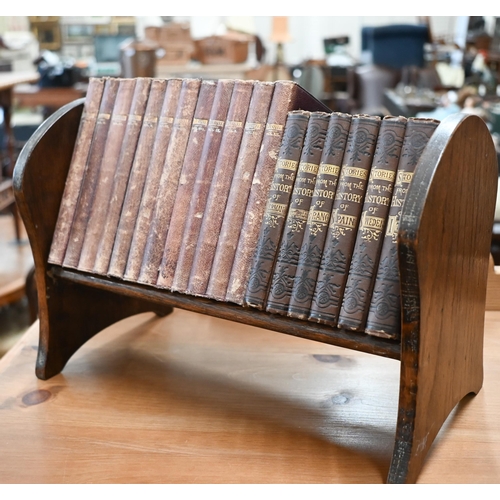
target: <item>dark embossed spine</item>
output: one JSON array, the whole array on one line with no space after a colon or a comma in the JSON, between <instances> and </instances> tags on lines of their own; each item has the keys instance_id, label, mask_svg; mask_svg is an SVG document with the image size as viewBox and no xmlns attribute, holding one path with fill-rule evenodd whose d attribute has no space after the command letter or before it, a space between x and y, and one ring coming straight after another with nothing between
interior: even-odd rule
<instances>
[{"instance_id":1,"label":"dark embossed spine","mask_svg":"<svg viewBox=\"0 0 500 500\"><path fill-rule=\"evenodd\" d=\"M365 325L375 276L377 270L383 237L392 196L397 167L399 163L407 119L403 117L385 117L381 124L374 157L369 179L349 272L338 322L338 327L353 330L362 331Z\"/></svg>"},{"instance_id":2,"label":"dark embossed spine","mask_svg":"<svg viewBox=\"0 0 500 500\"><path fill-rule=\"evenodd\" d=\"M310 208L303 241L294 280L292 293L288 310L288 316L299 319L307 319L309 314L318 272L332 208L351 122L351 115L339 113L332 113L329 124L315 186L315 190Z\"/></svg>"},{"instance_id":3,"label":"dark embossed spine","mask_svg":"<svg viewBox=\"0 0 500 500\"><path fill-rule=\"evenodd\" d=\"M285 224L273 272L266 308L268 312L286 315L287 313L307 222L312 198L314 191L325 140L331 115L323 112L313 112L310 117L295 181Z\"/></svg>"},{"instance_id":4,"label":"dark embossed spine","mask_svg":"<svg viewBox=\"0 0 500 500\"><path fill-rule=\"evenodd\" d=\"M374 152L381 118L367 115L355 115L353 117L344 159L330 219L328 234L326 239L311 308L309 319L320 323L336 326L358 226Z\"/></svg>"},{"instance_id":5,"label":"dark embossed spine","mask_svg":"<svg viewBox=\"0 0 500 500\"><path fill-rule=\"evenodd\" d=\"M381 337L396 339L400 337L401 327L400 282L398 267L397 237L401 213L416 165L423 151L439 122L435 120L427 119L409 118L407 124L401 155L401 159L398 166L393 194L389 211L387 225L383 242L365 329L366 333Z\"/></svg>"}]
</instances>

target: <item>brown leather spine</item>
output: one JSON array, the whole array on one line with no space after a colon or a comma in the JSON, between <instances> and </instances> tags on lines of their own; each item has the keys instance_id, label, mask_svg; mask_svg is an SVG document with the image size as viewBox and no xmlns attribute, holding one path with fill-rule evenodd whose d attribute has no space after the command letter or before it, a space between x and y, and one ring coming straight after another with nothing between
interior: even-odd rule
<instances>
[{"instance_id":1,"label":"brown leather spine","mask_svg":"<svg viewBox=\"0 0 500 500\"><path fill-rule=\"evenodd\" d=\"M334 326L337 321L350 262L360 217L380 124L380 117L361 115L354 115L352 121L348 141L330 219L328 234L326 239L311 308L310 320Z\"/></svg>"},{"instance_id":2,"label":"brown leather spine","mask_svg":"<svg viewBox=\"0 0 500 500\"><path fill-rule=\"evenodd\" d=\"M236 80L234 86L230 105L217 160L204 214L190 276L187 293L197 296L205 296L206 290L210 277L212 265L226 205L243 134L244 126L253 89L253 81Z\"/></svg>"},{"instance_id":3,"label":"brown leather spine","mask_svg":"<svg viewBox=\"0 0 500 500\"><path fill-rule=\"evenodd\" d=\"M244 298L245 305L260 309L264 308L271 279L271 275L285 222L296 176L309 120L310 113L306 111L291 111L286 122L283 140L279 152L274 175L271 185L262 224L258 238L247 288Z\"/></svg>"},{"instance_id":4,"label":"brown leather spine","mask_svg":"<svg viewBox=\"0 0 500 500\"><path fill-rule=\"evenodd\" d=\"M54 264L61 265L63 262L74 214L90 151L104 87L104 78L90 78L82 115L70 167L66 181L50 251L48 261Z\"/></svg>"},{"instance_id":5,"label":"brown leather spine","mask_svg":"<svg viewBox=\"0 0 500 500\"><path fill-rule=\"evenodd\" d=\"M287 313L300 254L311 203L315 188L316 180L325 140L331 115L323 112L313 112L310 117L302 151L296 179L294 185L283 234L273 272L271 284L267 300L266 311L283 315Z\"/></svg>"},{"instance_id":6,"label":"brown leather spine","mask_svg":"<svg viewBox=\"0 0 500 500\"><path fill-rule=\"evenodd\" d=\"M136 82L134 79L120 79L113 111L110 120L110 124L105 148L101 162L95 189L95 193L91 205L78 265L79 270L90 272L93 270L100 238L108 213L111 191L121 151L124 146L123 141L129 117L133 94Z\"/></svg>"},{"instance_id":7,"label":"brown leather spine","mask_svg":"<svg viewBox=\"0 0 500 500\"><path fill-rule=\"evenodd\" d=\"M338 321L338 326L342 328L361 331L365 326L375 275L378 265L383 237L392 196L397 167L399 163L407 119L403 117L385 117L381 124L374 157L367 188L362 212Z\"/></svg>"},{"instance_id":8,"label":"brown leather spine","mask_svg":"<svg viewBox=\"0 0 500 500\"><path fill-rule=\"evenodd\" d=\"M157 186L173 126L173 122L182 83L182 79L168 80L166 90L161 80L153 80L140 135L127 187L108 271L109 275L122 278L126 268L131 246L135 232L148 230L148 216L145 209L150 211L155 199Z\"/></svg>"},{"instance_id":9,"label":"brown leather spine","mask_svg":"<svg viewBox=\"0 0 500 500\"><path fill-rule=\"evenodd\" d=\"M365 329L366 333L381 337L399 339L401 332L400 280L398 267L397 244L397 236L402 209L415 168L423 151L439 122L435 120L427 119L409 118L406 126L406 130L395 182L391 205L389 209L387 225L383 242Z\"/></svg>"},{"instance_id":10,"label":"brown leather spine","mask_svg":"<svg viewBox=\"0 0 500 500\"><path fill-rule=\"evenodd\" d=\"M213 106L193 190L192 202L188 212L181 245L182 251L180 252L171 289L177 291L185 293L188 284L203 216L220 146L223 131L230 103L234 85L234 80L222 79L218 82Z\"/></svg>"},{"instance_id":11,"label":"brown leather spine","mask_svg":"<svg viewBox=\"0 0 500 500\"><path fill-rule=\"evenodd\" d=\"M138 248L132 247L129 257L124 279L152 285L156 284L160 265L165 247L165 243L180 175L201 83L200 79L190 78L183 81L181 92L171 137L158 187L154 210L149 231L149 234L135 232L138 237ZM143 253L142 264L138 275L136 265L140 260L141 253Z\"/></svg>"},{"instance_id":12,"label":"brown leather spine","mask_svg":"<svg viewBox=\"0 0 500 500\"><path fill-rule=\"evenodd\" d=\"M216 92L217 83L210 80L205 80L201 84L198 100L195 111L187 148L183 164L169 228L157 283L158 287L167 288L171 287L179 254L181 250L181 243L186 220L186 214L189 210L192 199L193 188L208 127L209 120Z\"/></svg>"},{"instance_id":13,"label":"brown leather spine","mask_svg":"<svg viewBox=\"0 0 500 500\"><path fill-rule=\"evenodd\" d=\"M246 290L256 246L267 202L270 185L273 177L288 112L294 110L320 111L329 112L327 107L295 83L288 81L276 81L275 87L258 161L256 166L241 232L229 281L226 300L242 305Z\"/></svg>"},{"instance_id":14,"label":"brown leather spine","mask_svg":"<svg viewBox=\"0 0 500 500\"><path fill-rule=\"evenodd\" d=\"M292 293L288 310L288 316L300 319L307 319L310 309L325 240L327 233L330 216L348 136L351 122L351 115L339 113L332 113L329 124L315 186L315 190L308 216L306 227L294 280Z\"/></svg>"},{"instance_id":15,"label":"brown leather spine","mask_svg":"<svg viewBox=\"0 0 500 500\"><path fill-rule=\"evenodd\" d=\"M206 296L221 301L225 301L229 278L244 217L252 180L257 162L275 84L271 82L255 82L237 162L233 178L216 249Z\"/></svg>"},{"instance_id":16,"label":"brown leather spine","mask_svg":"<svg viewBox=\"0 0 500 500\"><path fill-rule=\"evenodd\" d=\"M112 189L105 219L95 260L93 272L99 274L107 274L114 242L129 178L139 138L151 86L151 78L138 78L136 83L129 117L127 122L123 145L112 184Z\"/></svg>"},{"instance_id":17,"label":"brown leather spine","mask_svg":"<svg viewBox=\"0 0 500 500\"><path fill-rule=\"evenodd\" d=\"M105 81L104 89L88 160L83 181L74 215L64 259L63 263L63 267L77 268L92 202L95 192L101 161L105 150L111 116L114 106L119 84L119 79L114 79L110 78Z\"/></svg>"}]
</instances>

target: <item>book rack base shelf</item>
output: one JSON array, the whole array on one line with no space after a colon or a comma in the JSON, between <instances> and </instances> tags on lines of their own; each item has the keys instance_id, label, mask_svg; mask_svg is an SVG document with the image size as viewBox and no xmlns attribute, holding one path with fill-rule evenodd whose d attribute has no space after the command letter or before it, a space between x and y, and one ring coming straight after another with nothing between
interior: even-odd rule
<instances>
[{"instance_id":1,"label":"book rack base shelf","mask_svg":"<svg viewBox=\"0 0 500 500\"><path fill-rule=\"evenodd\" d=\"M60 109L41 126L23 149L15 169L14 182L16 200L28 234L34 257L40 316L40 338L36 375L44 380L58 374L78 348L98 332L125 317L147 311L167 315L176 307L301 337L399 360L401 364L399 404L394 450L387 481L391 483L415 483L427 453L446 418L462 398L481 389L483 378L483 331L489 256L498 171L495 150L486 126L478 117L457 114L441 123L423 153L407 196L398 233L398 251L402 293L402 328L400 341L378 338L275 315L226 303L163 291L156 288L66 269L48 264L48 256L83 107L82 99Z\"/></svg>"}]
</instances>

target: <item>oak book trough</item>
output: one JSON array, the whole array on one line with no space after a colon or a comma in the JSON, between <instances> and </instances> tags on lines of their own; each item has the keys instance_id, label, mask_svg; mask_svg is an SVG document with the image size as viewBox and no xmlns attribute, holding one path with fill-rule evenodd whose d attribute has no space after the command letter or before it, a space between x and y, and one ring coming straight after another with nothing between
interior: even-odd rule
<instances>
[{"instance_id":1,"label":"oak book trough","mask_svg":"<svg viewBox=\"0 0 500 500\"><path fill-rule=\"evenodd\" d=\"M20 154L14 173L15 196L33 250L39 304L40 338L36 374L40 379L47 379L59 373L74 353L89 339L104 328L128 316L149 311L165 316L177 307L300 337L399 360L401 364L399 404L394 450L387 481L391 483L410 483L416 481L426 455L442 425L452 410L465 395L479 392L483 378L483 337L487 279L492 227L497 185L497 160L490 133L481 118L459 114L446 118L435 130L420 159L408 191L399 226L397 246L401 284L401 340L382 338L288 317L230 303L164 290L152 286L49 264L49 255L84 105L82 99L63 107L46 120L33 135Z\"/></svg>"}]
</instances>

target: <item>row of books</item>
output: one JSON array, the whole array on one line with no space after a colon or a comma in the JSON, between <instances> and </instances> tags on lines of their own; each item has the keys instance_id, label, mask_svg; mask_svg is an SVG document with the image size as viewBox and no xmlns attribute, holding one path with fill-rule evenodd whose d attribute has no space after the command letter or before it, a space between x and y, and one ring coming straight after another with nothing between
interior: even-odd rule
<instances>
[{"instance_id":1,"label":"row of books","mask_svg":"<svg viewBox=\"0 0 500 500\"><path fill-rule=\"evenodd\" d=\"M395 239L402 207L414 168L438 122L433 120L334 113L294 82L265 82L234 80L99 78L91 79L49 256L50 263L174 291L234 303L296 318L392 338L399 336L399 283Z\"/></svg>"},{"instance_id":2,"label":"row of books","mask_svg":"<svg viewBox=\"0 0 500 500\"><path fill-rule=\"evenodd\" d=\"M220 300L242 300L266 203L266 186L270 185L289 110L329 110L323 104L295 83L287 81L265 82L223 79L216 81L191 78L157 79L94 78L90 81L48 260L52 264L197 295L205 295L209 289Z\"/></svg>"},{"instance_id":3,"label":"row of books","mask_svg":"<svg viewBox=\"0 0 500 500\"><path fill-rule=\"evenodd\" d=\"M273 313L388 338L397 338L400 334L400 293L396 241L401 212L416 165L425 146L438 124L436 120L387 116L382 119L376 116L297 111L290 113L279 155L243 304Z\"/></svg>"}]
</instances>

